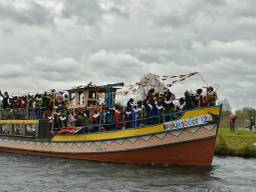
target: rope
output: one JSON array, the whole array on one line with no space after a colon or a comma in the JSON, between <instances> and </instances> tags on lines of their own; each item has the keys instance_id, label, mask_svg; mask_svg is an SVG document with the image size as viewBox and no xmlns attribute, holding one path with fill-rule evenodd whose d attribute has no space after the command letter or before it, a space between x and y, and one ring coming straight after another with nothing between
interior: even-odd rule
<instances>
[{"instance_id":1,"label":"rope","mask_svg":"<svg viewBox=\"0 0 256 192\"><path fill-rule=\"evenodd\" d=\"M209 87L207 82L199 72L198 74L200 78L205 84L208 88Z\"/></svg>"}]
</instances>

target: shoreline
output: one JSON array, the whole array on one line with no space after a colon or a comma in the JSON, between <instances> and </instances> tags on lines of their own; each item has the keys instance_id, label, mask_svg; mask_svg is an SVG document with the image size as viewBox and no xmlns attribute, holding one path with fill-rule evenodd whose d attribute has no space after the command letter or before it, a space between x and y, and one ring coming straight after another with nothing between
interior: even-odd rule
<instances>
[{"instance_id":1,"label":"shoreline","mask_svg":"<svg viewBox=\"0 0 256 192\"><path fill-rule=\"evenodd\" d=\"M216 141L215 151L215 155L222 156L234 156L239 157L256 158L256 133L254 133L248 130L242 129L240 130L236 130L236 132L232 133L229 129L225 128L220 128L218 134Z\"/></svg>"}]
</instances>

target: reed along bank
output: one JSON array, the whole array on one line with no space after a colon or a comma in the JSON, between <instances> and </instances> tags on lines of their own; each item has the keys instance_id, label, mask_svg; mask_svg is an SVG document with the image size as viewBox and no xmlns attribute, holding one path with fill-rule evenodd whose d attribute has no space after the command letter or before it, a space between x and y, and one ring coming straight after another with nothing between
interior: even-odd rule
<instances>
[{"instance_id":1,"label":"reed along bank","mask_svg":"<svg viewBox=\"0 0 256 192\"><path fill-rule=\"evenodd\" d=\"M246 130L236 130L235 132L231 132L229 129L225 128L220 128L218 134L216 142L215 153L216 155L227 156L249 157L256 157L256 133Z\"/></svg>"}]
</instances>

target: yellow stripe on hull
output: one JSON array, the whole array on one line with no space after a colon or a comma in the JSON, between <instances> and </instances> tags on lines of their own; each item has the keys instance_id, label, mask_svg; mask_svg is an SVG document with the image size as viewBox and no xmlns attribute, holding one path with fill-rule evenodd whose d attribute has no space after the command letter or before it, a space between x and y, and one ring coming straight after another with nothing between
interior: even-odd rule
<instances>
[{"instance_id":1,"label":"yellow stripe on hull","mask_svg":"<svg viewBox=\"0 0 256 192\"><path fill-rule=\"evenodd\" d=\"M109 132L98 133L90 134L83 134L77 135L79 134L69 135L57 135L53 137L52 141L62 142L73 141L94 141L107 140L124 138L129 137L134 137L144 135L152 134L160 132L162 132L165 130L163 124L160 124L160 125L142 128L124 130ZM220 115L220 107L209 107L207 108L202 108L190 111L188 111L182 116L181 120L209 114L209 113L217 115Z\"/></svg>"},{"instance_id":2,"label":"yellow stripe on hull","mask_svg":"<svg viewBox=\"0 0 256 192\"><path fill-rule=\"evenodd\" d=\"M109 132L98 133L92 134L71 135L67 135L63 136L63 135L56 136L51 140L54 141L94 141L101 140L116 139L130 137L141 135L151 134L164 131L164 129L163 125L158 125L156 126L148 127L144 128L132 129L128 130L124 130Z\"/></svg>"},{"instance_id":3,"label":"yellow stripe on hull","mask_svg":"<svg viewBox=\"0 0 256 192\"><path fill-rule=\"evenodd\" d=\"M39 120L0 120L0 125L9 124L39 124Z\"/></svg>"},{"instance_id":4,"label":"yellow stripe on hull","mask_svg":"<svg viewBox=\"0 0 256 192\"><path fill-rule=\"evenodd\" d=\"M181 120L184 119L192 118L194 117L210 114L210 113L216 115L218 115L219 117L220 113L220 107L210 107L206 108L201 108L194 110L186 112L182 117Z\"/></svg>"}]
</instances>

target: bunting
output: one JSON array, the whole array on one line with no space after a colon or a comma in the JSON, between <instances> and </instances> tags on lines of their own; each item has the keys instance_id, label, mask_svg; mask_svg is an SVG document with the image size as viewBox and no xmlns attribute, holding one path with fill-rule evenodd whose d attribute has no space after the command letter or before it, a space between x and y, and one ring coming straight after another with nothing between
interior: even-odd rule
<instances>
[{"instance_id":1,"label":"bunting","mask_svg":"<svg viewBox=\"0 0 256 192\"><path fill-rule=\"evenodd\" d=\"M155 80L159 81L163 83L168 87L170 88L171 87L176 83L181 82L197 74L199 74L199 72L191 72L193 73L179 75L175 75L169 76L165 75L161 76L161 77L155 74L153 80ZM139 82L137 82L133 85L129 85L126 90L124 90L117 93L119 94L126 95L130 92L134 92L138 90L139 88L143 88L147 86L153 86L151 80L153 79L150 79L146 77L147 78L145 78Z\"/></svg>"},{"instance_id":2,"label":"bunting","mask_svg":"<svg viewBox=\"0 0 256 192\"><path fill-rule=\"evenodd\" d=\"M152 81L161 82L159 83L164 83L166 87L170 88L171 87L175 84L179 82L182 82L191 77L198 74L202 78L199 72L193 72L191 73L179 75L172 75L170 76L166 75L160 76L152 74L152 77L150 78L146 77L140 81L135 83L136 84L129 85L121 91L119 91L115 94L125 95L123 96L127 95L132 92L133 93L137 91L142 88L149 87L153 87L157 86L153 83L152 85ZM82 85L74 87L72 88L74 89L97 86L91 82L86 85ZM9 95L12 96L21 96L30 94L33 95L34 95L38 92L31 92L26 94L18 92L19 93L13 93ZM205 82L203 78L202 80ZM217 88L218 90L218 86L216 86Z\"/></svg>"},{"instance_id":3,"label":"bunting","mask_svg":"<svg viewBox=\"0 0 256 192\"><path fill-rule=\"evenodd\" d=\"M185 80L197 74L200 74L197 72L192 72L194 73L185 74L177 76L162 76L162 79L161 80L165 82L166 81L170 80L172 82L166 85L168 87L172 87L175 83L184 81Z\"/></svg>"}]
</instances>

